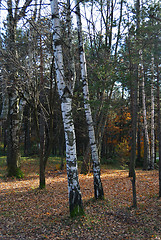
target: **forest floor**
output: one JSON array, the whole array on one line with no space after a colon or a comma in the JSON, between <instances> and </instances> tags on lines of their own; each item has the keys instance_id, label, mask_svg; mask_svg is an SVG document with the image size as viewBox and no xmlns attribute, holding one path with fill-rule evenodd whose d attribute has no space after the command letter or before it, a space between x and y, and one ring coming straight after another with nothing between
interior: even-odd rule
<instances>
[{"instance_id":1,"label":"forest floor","mask_svg":"<svg viewBox=\"0 0 161 240\"><path fill-rule=\"evenodd\" d=\"M133 240L146 239L144 240L155 239L161 239L161 199L158 199L158 170L146 171L136 170L137 197L138 209L131 208L132 202L132 185L127 170L102 169L101 174L105 197L105 200L93 201L94 194L93 189L93 177L91 174L87 175L79 175L81 189L83 200L85 215L74 219L70 219L69 214L68 203L67 180L66 171L55 170L52 165L49 165L46 172L46 181L47 185L45 190L38 189L39 181L38 170L37 165L31 164L26 162L22 168L25 174L24 178L19 180L8 178L3 178L0 174L0 240L6 240L10 239L15 240L22 239L31 240L36 240L51 239L49 240L64 239L66 240L71 239L88 239L95 240L99 239L106 240L123 240L128 239ZM4 167L0 166L0 172L5 171Z\"/></svg>"}]
</instances>

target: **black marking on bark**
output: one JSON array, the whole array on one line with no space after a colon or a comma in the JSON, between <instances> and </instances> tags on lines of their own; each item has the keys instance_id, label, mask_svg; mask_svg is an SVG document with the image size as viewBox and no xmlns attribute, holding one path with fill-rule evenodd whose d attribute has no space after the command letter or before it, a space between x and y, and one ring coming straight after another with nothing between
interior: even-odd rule
<instances>
[{"instance_id":1,"label":"black marking on bark","mask_svg":"<svg viewBox=\"0 0 161 240\"><path fill-rule=\"evenodd\" d=\"M58 46L62 45L62 41L59 39L55 40L54 39L54 43L55 47Z\"/></svg>"},{"instance_id":2,"label":"black marking on bark","mask_svg":"<svg viewBox=\"0 0 161 240\"><path fill-rule=\"evenodd\" d=\"M58 14L52 14L52 19L57 18L58 18Z\"/></svg>"},{"instance_id":3,"label":"black marking on bark","mask_svg":"<svg viewBox=\"0 0 161 240\"><path fill-rule=\"evenodd\" d=\"M74 159L74 162L68 161L68 164L69 168L74 167L76 168L76 161L78 160ZM76 173L76 172L75 171L75 173ZM72 172L72 174L73 174L73 173Z\"/></svg>"},{"instance_id":4,"label":"black marking on bark","mask_svg":"<svg viewBox=\"0 0 161 240\"><path fill-rule=\"evenodd\" d=\"M95 198L98 199L104 199L104 194L102 185L101 180L99 175L98 177L94 176L94 188Z\"/></svg>"},{"instance_id":5,"label":"black marking on bark","mask_svg":"<svg viewBox=\"0 0 161 240\"><path fill-rule=\"evenodd\" d=\"M81 196L79 189L75 188L71 190L69 194L69 199L70 213L71 217L73 217L84 214L82 201Z\"/></svg>"},{"instance_id":6,"label":"black marking on bark","mask_svg":"<svg viewBox=\"0 0 161 240\"><path fill-rule=\"evenodd\" d=\"M80 46L79 49L80 53L83 52L83 46Z\"/></svg>"},{"instance_id":7,"label":"black marking on bark","mask_svg":"<svg viewBox=\"0 0 161 240\"><path fill-rule=\"evenodd\" d=\"M66 130L68 137L69 146L73 146L74 139L73 136L73 132L67 131Z\"/></svg>"},{"instance_id":8,"label":"black marking on bark","mask_svg":"<svg viewBox=\"0 0 161 240\"><path fill-rule=\"evenodd\" d=\"M63 93L62 98L67 97L72 97L72 96L71 92L67 86L64 88L64 89Z\"/></svg>"}]
</instances>

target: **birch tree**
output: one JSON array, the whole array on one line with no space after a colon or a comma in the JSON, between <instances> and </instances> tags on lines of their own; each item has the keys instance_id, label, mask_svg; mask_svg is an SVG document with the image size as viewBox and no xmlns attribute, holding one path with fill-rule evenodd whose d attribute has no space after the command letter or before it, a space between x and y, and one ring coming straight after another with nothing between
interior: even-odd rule
<instances>
[{"instance_id":1,"label":"birch tree","mask_svg":"<svg viewBox=\"0 0 161 240\"><path fill-rule=\"evenodd\" d=\"M152 63L151 70L152 74L151 83L151 157L150 168L153 169L154 169L155 153L155 129L154 114L154 58L152 55Z\"/></svg>"},{"instance_id":2,"label":"birch tree","mask_svg":"<svg viewBox=\"0 0 161 240\"><path fill-rule=\"evenodd\" d=\"M115 86L116 77L114 76L119 65L118 60L118 47L120 43L121 35L121 30L123 15L123 10L124 2L122 1L116 5L113 1L109 0L105 2L92 2L90 5L91 9L90 17L86 12L85 3L84 6L85 18L87 23L88 29L88 33L90 48L86 49L87 54L86 56L89 60L88 64L92 66L89 68L88 77L92 81L90 81L92 89L90 93L93 106L97 103L97 109L95 106L93 113L93 120L95 128L95 135L99 158L100 156L101 158L103 142L103 138L105 131L105 127L107 123L108 115L108 111L111 101L112 94ZM90 154L90 145L88 145L84 154L82 168L83 172L89 171ZM115 47L112 43L113 29L115 26L115 22L117 22L118 28ZM100 17L100 29L97 29L98 17L95 10L97 7ZM120 13L117 19L115 17L115 10L120 8ZM87 6L88 11L90 6ZM114 50L112 52L112 47ZM113 52L115 52L114 56Z\"/></svg>"},{"instance_id":3,"label":"birch tree","mask_svg":"<svg viewBox=\"0 0 161 240\"><path fill-rule=\"evenodd\" d=\"M96 200L97 199L102 199L104 198L104 194L100 176L100 162L98 154L98 151L95 138L95 134L91 110L89 102L89 91L88 86L87 71L86 60L85 56L83 40L81 19L79 2L76 1L76 7L77 25L78 31L79 51L80 62L81 74L81 78L83 86L84 107L85 111L86 119L88 127L89 140L91 149L91 153L93 164L94 185L94 191Z\"/></svg>"},{"instance_id":4,"label":"birch tree","mask_svg":"<svg viewBox=\"0 0 161 240\"><path fill-rule=\"evenodd\" d=\"M145 156L144 161L144 167L143 165L144 170L146 170L150 169L150 152L149 137L148 130L147 115L146 106L145 89L145 81L144 72L143 59L143 55L142 50L139 51L140 59L140 74L141 80L142 96L143 113L143 118L144 122L143 123L145 138L145 143L147 151L147 156Z\"/></svg>"},{"instance_id":5,"label":"birch tree","mask_svg":"<svg viewBox=\"0 0 161 240\"><path fill-rule=\"evenodd\" d=\"M160 76L158 62L157 63L157 105L158 121L158 139L159 155L159 196L161 199L161 118L160 103L160 82L159 78Z\"/></svg>"},{"instance_id":6,"label":"birch tree","mask_svg":"<svg viewBox=\"0 0 161 240\"><path fill-rule=\"evenodd\" d=\"M63 58L62 47L62 43L63 41L61 37L61 32L60 19L57 0L51 0L52 25L53 29L53 45L55 61L55 67L57 84L59 96L61 100L61 106L62 116L64 127L66 146L66 161L68 181L69 206L70 210L70 216L72 217L83 214L83 209L82 200L79 183L78 176L77 160L76 149L76 140L74 127L72 113L72 100L74 85L74 76L70 76L70 79L65 79L64 72Z\"/></svg>"}]
</instances>

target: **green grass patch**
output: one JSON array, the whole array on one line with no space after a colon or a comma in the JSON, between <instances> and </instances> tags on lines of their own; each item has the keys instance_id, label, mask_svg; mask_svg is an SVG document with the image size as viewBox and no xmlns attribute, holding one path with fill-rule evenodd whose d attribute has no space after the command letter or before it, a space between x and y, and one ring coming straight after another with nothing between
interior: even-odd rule
<instances>
[{"instance_id":1,"label":"green grass patch","mask_svg":"<svg viewBox=\"0 0 161 240\"><path fill-rule=\"evenodd\" d=\"M3 178L6 174L7 167L6 160L6 156L0 156L0 178Z\"/></svg>"},{"instance_id":2,"label":"green grass patch","mask_svg":"<svg viewBox=\"0 0 161 240\"><path fill-rule=\"evenodd\" d=\"M5 167L6 165L6 156L0 156L0 167Z\"/></svg>"}]
</instances>

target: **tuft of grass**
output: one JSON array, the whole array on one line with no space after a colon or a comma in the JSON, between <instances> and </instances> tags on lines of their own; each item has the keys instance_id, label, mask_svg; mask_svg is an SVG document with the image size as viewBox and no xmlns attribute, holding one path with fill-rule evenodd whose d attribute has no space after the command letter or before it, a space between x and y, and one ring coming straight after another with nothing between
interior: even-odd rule
<instances>
[{"instance_id":1,"label":"tuft of grass","mask_svg":"<svg viewBox=\"0 0 161 240\"><path fill-rule=\"evenodd\" d=\"M5 167L6 165L6 157L4 156L0 156L0 167Z\"/></svg>"},{"instance_id":2,"label":"tuft of grass","mask_svg":"<svg viewBox=\"0 0 161 240\"><path fill-rule=\"evenodd\" d=\"M77 205L72 209L72 211L70 213L70 217L73 218L77 217L82 216L85 214L83 208L81 206Z\"/></svg>"},{"instance_id":3,"label":"tuft of grass","mask_svg":"<svg viewBox=\"0 0 161 240\"><path fill-rule=\"evenodd\" d=\"M24 177L24 174L20 168L13 168L15 169L11 168L8 168L8 177L17 177L15 178L20 179Z\"/></svg>"}]
</instances>

